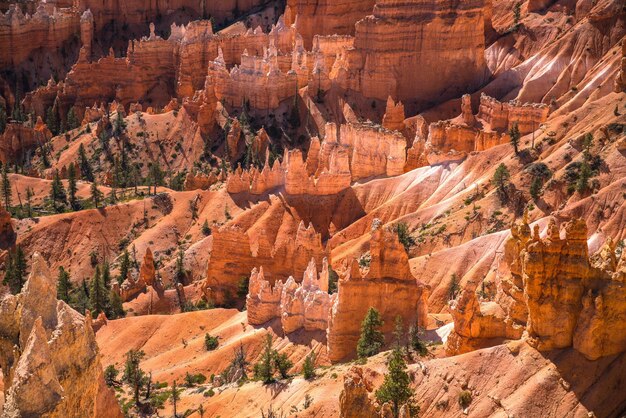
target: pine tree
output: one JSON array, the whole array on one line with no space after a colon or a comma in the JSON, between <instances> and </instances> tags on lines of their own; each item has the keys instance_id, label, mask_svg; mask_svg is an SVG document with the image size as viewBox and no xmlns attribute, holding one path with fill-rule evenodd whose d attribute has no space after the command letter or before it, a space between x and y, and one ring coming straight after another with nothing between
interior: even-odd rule
<instances>
[{"instance_id":1,"label":"pine tree","mask_svg":"<svg viewBox=\"0 0 626 418\"><path fill-rule=\"evenodd\" d=\"M532 198L536 200L540 195L541 190L542 186L542 182L541 178L537 177L534 177L531 183L530 189L529 191Z\"/></svg>"},{"instance_id":2,"label":"pine tree","mask_svg":"<svg viewBox=\"0 0 626 418\"><path fill-rule=\"evenodd\" d=\"M176 380L174 380L172 386L172 388L170 394L170 398L172 402L173 408L173 414L174 418L177 418L177 401L180 400L180 395L181 389L178 388Z\"/></svg>"},{"instance_id":3,"label":"pine tree","mask_svg":"<svg viewBox=\"0 0 626 418\"><path fill-rule=\"evenodd\" d=\"M103 282L100 266L97 266L94 276L91 281L89 291L89 306L93 316L97 317L99 313L107 311L109 306L108 295L108 291Z\"/></svg>"},{"instance_id":4,"label":"pine tree","mask_svg":"<svg viewBox=\"0 0 626 418\"><path fill-rule=\"evenodd\" d=\"M85 314L86 309L88 309L90 300L89 299L89 287L86 281L82 279L82 283L75 293L74 297L72 298L72 302L70 305L76 310L82 314Z\"/></svg>"},{"instance_id":5,"label":"pine tree","mask_svg":"<svg viewBox=\"0 0 626 418\"><path fill-rule=\"evenodd\" d=\"M9 164L5 164L2 169L2 180L1 189L2 197L4 202L5 208L7 211L10 209L12 197L12 193L11 184L8 176L7 165Z\"/></svg>"},{"instance_id":6,"label":"pine tree","mask_svg":"<svg viewBox=\"0 0 626 418\"><path fill-rule=\"evenodd\" d=\"M304 378L308 380L312 379L316 376L315 369L315 362L316 356L315 354L312 350L307 356L304 361L303 366L303 374Z\"/></svg>"},{"instance_id":7,"label":"pine tree","mask_svg":"<svg viewBox=\"0 0 626 418\"><path fill-rule=\"evenodd\" d=\"M268 333L266 337L266 340L263 352L259 363L255 364L254 369L255 378L262 380L266 384L273 382L274 368L272 344L272 335Z\"/></svg>"},{"instance_id":8,"label":"pine tree","mask_svg":"<svg viewBox=\"0 0 626 418\"><path fill-rule=\"evenodd\" d=\"M592 176L592 172L590 166L586 161L582 161L581 165L578 179L576 183L576 190L580 193L585 193L589 188L589 181Z\"/></svg>"},{"instance_id":9,"label":"pine tree","mask_svg":"<svg viewBox=\"0 0 626 418\"><path fill-rule=\"evenodd\" d=\"M111 319L123 318L126 314L124 310L122 300L119 294L112 290L111 290L109 295L110 305L109 313L108 317Z\"/></svg>"},{"instance_id":10,"label":"pine tree","mask_svg":"<svg viewBox=\"0 0 626 418\"><path fill-rule=\"evenodd\" d=\"M285 379L289 377L288 372L293 366L293 362L289 360L286 353L279 353L274 349L272 354L275 371L276 369L280 374L281 378Z\"/></svg>"},{"instance_id":11,"label":"pine tree","mask_svg":"<svg viewBox=\"0 0 626 418\"><path fill-rule=\"evenodd\" d=\"M59 125L57 113L54 107L50 107L46 110L45 121L45 122L48 128L52 133L55 136L59 134Z\"/></svg>"},{"instance_id":12,"label":"pine tree","mask_svg":"<svg viewBox=\"0 0 626 418\"><path fill-rule=\"evenodd\" d=\"M124 373L122 379L130 385L133 390L133 395L136 405L139 405L139 394L141 389L144 385L146 380L145 372L140 367L140 363L146 354L141 350L135 350L133 349L127 352Z\"/></svg>"},{"instance_id":13,"label":"pine tree","mask_svg":"<svg viewBox=\"0 0 626 418\"><path fill-rule=\"evenodd\" d=\"M74 163L70 163L68 171L69 171L68 178L68 187L67 191L69 196L69 203L73 211L74 210L78 210L80 207L76 194L77 192L76 171Z\"/></svg>"},{"instance_id":14,"label":"pine tree","mask_svg":"<svg viewBox=\"0 0 626 418\"><path fill-rule=\"evenodd\" d=\"M94 178L94 180L91 185L90 191L91 195L91 198L95 208L98 208L104 197L103 193L98 189L97 183Z\"/></svg>"},{"instance_id":15,"label":"pine tree","mask_svg":"<svg viewBox=\"0 0 626 418\"><path fill-rule=\"evenodd\" d=\"M102 279L103 283L106 288L110 288L111 281L110 266L109 264L106 260L103 264L102 271Z\"/></svg>"},{"instance_id":16,"label":"pine tree","mask_svg":"<svg viewBox=\"0 0 626 418\"><path fill-rule=\"evenodd\" d=\"M59 267L59 271L57 283L57 298L69 304L70 302L70 297L72 290L72 285L69 274L63 267Z\"/></svg>"},{"instance_id":17,"label":"pine tree","mask_svg":"<svg viewBox=\"0 0 626 418\"><path fill-rule=\"evenodd\" d=\"M380 352L384 344L384 336L380 330L383 324L383 322L378 311L374 308L370 307L361 325L361 333L357 345L357 353L360 358L367 358Z\"/></svg>"},{"instance_id":18,"label":"pine tree","mask_svg":"<svg viewBox=\"0 0 626 418\"><path fill-rule=\"evenodd\" d=\"M67 202L66 193L59 175L58 170L55 170L55 172L50 192L50 198L53 203L54 210L59 213L63 211L63 204Z\"/></svg>"},{"instance_id":19,"label":"pine tree","mask_svg":"<svg viewBox=\"0 0 626 418\"><path fill-rule=\"evenodd\" d=\"M515 154L518 155L519 153L519 144L521 136L517 122L514 122L509 130L510 141L514 149Z\"/></svg>"},{"instance_id":20,"label":"pine tree","mask_svg":"<svg viewBox=\"0 0 626 418\"><path fill-rule=\"evenodd\" d=\"M5 270L5 276L3 282L3 284L8 286L10 291L13 295L20 293L25 282L26 270L27 267L25 255L20 245L17 245L15 251L9 251L7 258Z\"/></svg>"},{"instance_id":21,"label":"pine tree","mask_svg":"<svg viewBox=\"0 0 626 418\"><path fill-rule=\"evenodd\" d=\"M383 385L375 392L376 398L381 405L385 403L390 403L394 417L399 417L400 408L404 405L408 405L411 416L417 416L419 409L415 402L415 395L414 391L410 386L410 379L407 371L407 367L402 354L401 348L397 345L393 350L390 356L387 364L389 373L385 374Z\"/></svg>"},{"instance_id":22,"label":"pine tree","mask_svg":"<svg viewBox=\"0 0 626 418\"><path fill-rule=\"evenodd\" d=\"M92 182L94 181L94 177L92 168L90 163L87 157L83 144L80 144L79 149L79 165L81 173L82 179Z\"/></svg>"},{"instance_id":23,"label":"pine tree","mask_svg":"<svg viewBox=\"0 0 626 418\"><path fill-rule=\"evenodd\" d=\"M130 267L130 258L129 253L127 249L125 249L123 253L121 261L120 260L120 265L119 274L117 278L118 283L121 285L126 278L127 278Z\"/></svg>"},{"instance_id":24,"label":"pine tree","mask_svg":"<svg viewBox=\"0 0 626 418\"><path fill-rule=\"evenodd\" d=\"M69 111L67 115L67 129L69 130L73 130L80 126L80 124L77 117L73 106Z\"/></svg>"},{"instance_id":25,"label":"pine tree","mask_svg":"<svg viewBox=\"0 0 626 418\"><path fill-rule=\"evenodd\" d=\"M502 204L507 203L509 198L509 187L510 173L508 169L504 163L501 163L497 168L492 179L492 183L496 188L497 193L500 200Z\"/></svg>"}]
</instances>

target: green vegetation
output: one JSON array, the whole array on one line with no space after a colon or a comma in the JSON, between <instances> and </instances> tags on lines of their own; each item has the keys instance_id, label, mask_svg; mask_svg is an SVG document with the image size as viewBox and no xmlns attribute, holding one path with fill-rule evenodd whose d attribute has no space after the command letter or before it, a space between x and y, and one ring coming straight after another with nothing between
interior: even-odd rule
<instances>
[{"instance_id":1,"label":"green vegetation","mask_svg":"<svg viewBox=\"0 0 626 418\"><path fill-rule=\"evenodd\" d=\"M380 330L383 324L380 314L375 308L370 307L361 325L361 333L357 345L357 353L359 358L366 358L374 355L380 352L384 344L384 336Z\"/></svg>"}]
</instances>

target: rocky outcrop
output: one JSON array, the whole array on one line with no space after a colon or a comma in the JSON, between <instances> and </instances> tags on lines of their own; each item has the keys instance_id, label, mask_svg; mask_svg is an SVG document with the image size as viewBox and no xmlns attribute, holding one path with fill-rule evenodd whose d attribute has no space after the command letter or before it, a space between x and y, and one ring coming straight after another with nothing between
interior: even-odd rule
<instances>
[{"instance_id":1,"label":"rocky outcrop","mask_svg":"<svg viewBox=\"0 0 626 418\"><path fill-rule=\"evenodd\" d=\"M10 5L8 11L4 14L0 13L0 45L4 45L0 50L0 68L15 68L28 59L35 50L40 49L52 51L61 49L65 44L69 44L73 36L80 33L80 14L70 9L48 9L44 3L40 3L33 15L23 14L21 8L16 4Z\"/></svg>"},{"instance_id":2,"label":"rocky outcrop","mask_svg":"<svg viewBox=\"0 0 626 418\"><path fill-rule=\"evenodd\" d=\"M395 103L391 97L387 98L386 110L382 122L382 126L387 129L391 131L402 131L405 127L404 123L405 115L404 107L401 102Z\"/></svg>"},{"instance_id":3,"label":"rocky outcrop","mask_svg":"<svg viewBox=\"0 0 626 418\"><path fill-rule=\"evenodd\" d=\"M200 173L193 173L191 172L186 175L183 187L185 191L197 190L199 189L203 190L207 190L214 184L218 182L218 177L213 173L208 174Z\"/></svg>"},{"instance_id":4,"label":"rocky outcrop","mask_svg":"<svg viewBox=\"0 0 626 418\"><path fill-rule=\"evenodd\" d=\"M325 164L319 165L320 147L318 138L314 138L306 160L304 162L302 152L297 149L286 151L282 163L276 159L270 169L268 159L260 172L255 166L249 170L243 170L239 167L227 178L227 191L232 194L247 193L254 195L261 195L282 187L287 195L309 195L313 196L334 195L351 186L351 178L348 153L343 147L333 147L324 158Z\"/></svg>"},{"instance_id":5,"label":"rocky outcrop","mask_svg":"<svg viewBox=\"0 0 626 418\"><path fill-rule=\"evenodd\" d=\"M10 163L25 162L28 153L32 153L35 149L48 142L48 140L53 136L39 117L34 127L29 126L15 122L12 122L7 125L5 130L0 136L0 160L4 163Z\"/></svg>"},{"instance_id":6,"label":"rocky outcrop","mask_svg":"<svg viewBox=\"0 0 626 418\"><path fill-rule=\"evenodd\" d=\"M493 131L501 132L508 131L516 123L519 130L522 135L527 134L539 129L540 125L546 122L549 113L549 109L548 105L540 103L522 103L518 101L512 101L504 103L497 100L484 94L481 94L479 112L477 116L480 119Z\"/></svg>"},{"instance_id":7,"label":"rocky outcrop","mask_svg":"<svg viewBox=\"0 0 626 418\"><path fill-rule=\"evenodd\" d=\"M505 339L520 339L523 330L527 331L529 342L541 351L573 347L587 358L592 360L626 351L626 327L621 319L626 313L626 286L624 270L626 266L623 255L619 262L615 256L615 247L610 241L593 258L589 257L587 243L587 229L584 221L575 219L565 225L565 238L561 239L558 224L551 218L547 228L547 237L541 238L536 225L532 237L527 221L512 228L512 236L505 244L503 261L507 264L508 272L499 284L495 299L491 301L478 301L473 288L467 289L458 301L454 301L451 306L454 320L454 331L448 339L446 349L452 355L482 347L494 345Z\"/></svg>"},{"instance_id":8,"label":"rocky outcrop","mask_svg":"<svg viewBox=\"0 0 626 418\"><path fill-rule=\"evenodd\" d=\"M380 416L374 406L370 396L374 390L374 386L371 380L365 374L363 368L357 366L353 366L344 377L344 383L342 391L339 398L340 408L340 418L376 418Z\"/></svg>"},{"instance_id":9,"label":"rocky outcrop","mask_svg":"<svg viewBox=\"0 0 626 418\"><path fill-rule=\"evenodd\" d=\"M428 288L416 280L410 271L406 251L399 241L396 231L380 226L380 221L375 220L372 229L370 243L370 251L371 259L369 267L361 271L356 260L348 264L347 269L341 273L338 285L338 295L332 307L327 335L329 357L331 361L340 361L356 355L356 346L360 333L360 325L369 308L373 307L379 311L384 322L382 330L389 337L393 331L395 318L399 316L403 318L405 324L417 324L422 325L426 324Z\"/></svg>"},{"instance_id":10,"label":"rocky outcrop","mask_svg":"<svg viewBox=\"0 0 626 418\"><path fill-rule=\"evenodd\" d=\"M139 272L140 278L139 280L144 282L148 286L154 286L156 278L156 274L153 254L149 247L146 250Z\"/></svg>"},{"instance_id":11,"label":"rocky outcrop","mask_svg":"<svg viewBox=\"0 0 626 418\"><path fill-rule=\"evenodd\" d=\"M331 77L342 88L358 92L367 97L385 100L390 96L396 100L415 101L421 106L437 101L442 101L472 90L481 85L485 79L485 65L484 4L482 0L474 0L464 3L462 7L442 0L431 2L416 0L401 2L393 0L381 0L376 3L372 14L356 23L354 48L346 51L336 62Z\"/></svg>"},{"instance_id":12,"label":"rocky outcrop","mask_svg":"<svg viewBox=\"0 0 626 418\"><path fill-rule=\"evenodd\" d=\"M309 331L319 330L327 331L329 311L335 296L328 293L328 261L324 258L322 271L318 277L315 259L312 259L303 275L302 283L298 284L293 277L289 277L284 284L279 280L272 286L264 278L262 268L253 270L250 279L250 286L246 302L249 324L259 325L276 318L280 318L283 331L287 334L302 329Z\"/></svg>"},{"instance_id":13,"label":"rocky outcrop","mask_svg":"<svg viewBox=\"0 0 626 418\"><path fill-rule=\"evenodd\" d=\"M40 254L34 254L29 277L20 295L7 295L0 306L0 363L3 369L5 398L2 416L9 417L44 416L55 417L77 416L100 417L122 417L121 412L113 393L105 384L97 346L90 317L85 318L62 301L56 301L56 284Z\"/></svg>"},{"instance_id":14,"label":"rocky outcrop","mask_svg":"<svg viewBox=\"0 0 626 418\"><path fill-rule=\"evenodd\" d=\"M376 1L372 0L359 1L355 0L288 0L285 15L288 24L295 24L298 31L303 37L306 48L311 48L313 41L315 35L350 35L354 34L356 22L371 13Z\"/></svg>"},{"instance_id":15,"label":"rocky outcrop","mask_svg":"<svg viewBox=\"0 0 626 418\"><path fill-rule=\"evenodd\" d=\"M319 167L325 167L329 165L328 158L332 149L338 147L345 148L349 156L351 176L353 180L382 175L391 176L403 174L406 160L406 141L401 133L390 131L380 126L369 123L357 124L343 124L339 126L333 123L327 123L325 129L325 139L320 152Z\"/></svg>"},{"instance_id":16,"label":"rocky outcrop","mask_svg":"<svg viewBox=\"0 0 626 418\"><path fill-rule=\"evenodd\" d=\"M125 279L119 287L119 294L123 302L129 301L135 298L142 293L145 293L147 289L147 285L140 274L136 277L130 276Z\"/></svg>"},{"instance_id":17,"label":"rocky outcrop","mask_svg":"<svg viewBox=\"0 0 626 418\"><path fill-rule=\"evenodd\" d=\"M272 286L279 280L283 280L292 275L301 278L311 259L315 259L320 269L323 258L327 257L327 252L321 241L321 235L316 232L312 225L306 226L301 222L295 235L295 239L285 239L275 243L271 243L262 231L253 237L239 227L227 225L213 232L213 247L207 269L206 279L203 287L203 291L208 299L220 304L235 300L240 279L250 277L250 271L257 266L263 266L263 276Z\"/></svg>"},{"instance_id":18,"label":"rocky outcrop","mask_svg":"<svg viewBox=\"0 0 626 418\"><path fill-rule=\"evenodd\" d=\"M615 80L614 91L618 93L626 91L626 39L623 39L621 45L621 58L619 62L619 70Z\"/></svg>"}]
</instances>

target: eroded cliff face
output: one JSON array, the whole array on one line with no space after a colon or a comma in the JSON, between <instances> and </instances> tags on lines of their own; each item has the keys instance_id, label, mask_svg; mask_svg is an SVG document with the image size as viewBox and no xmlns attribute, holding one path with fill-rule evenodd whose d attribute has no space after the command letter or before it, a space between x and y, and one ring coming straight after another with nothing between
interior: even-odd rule
<instances>
[{"instance_id":1,"label":"eroded cliff face","mask_svg":"<svg viewBox=\"0 0 626 418\"><path fill-rule=\"evenodd\" d=\"M367 97L385 100L390 96L403 102L416 100L422 105L452 97L477 88L485 79L485 67L484 50L485 46L483 2L479 0L456 4L446 1L427 2L420 0L413 0L401 3L393 0L377 1L372 14L356 23L354 48L349 50L336 62L332 72L336 82L344 88L358 92Z\"/></svg>"},{"instance_id":2,"label":"eroded cliff face","mask_svg":"<svg viewBox=\"0 0 626 418\"><path fill-rule=\"evenodd\" d=\"M522 331L527 331L529 343L541 351L572 347L591 360L626 351L626 340L623 323L618 319L626 313L626 304L623 257L618 261L615 255L615 245L609 242L594 258L589 257L587 243L587 229L584 221L576 219L565 224L565 238L561 239L558 224L551 218L547 228L547 236L541 239L537 225L531 237L529 225L525 223L513 227L512 236L505 244L503 261L508 264L508 272L498 284L498 289L494 300L479 300L474 290L476 286L469 288L451 305L455 326L446 346L449 353L454 354L470 351L477 348L496 344L503 340L522 338Z\"/></svg>"},{"instance_id":3,"label":"eroded cliff face","mask_svg":"<svg viewBox=\"0 0 626 418\"><path fill-rule=\"evenodd\" d=\"M620 93L618 92L623 92L626 88L626 39L623 39L621 45L621 58L619 62L619 68L618 73L615 80L615 84L614 91Z\"/></svg>"},{"instance_id":4,"label":"eroded cliff face","mask_svg":"<svg viewBox=\"0 0 626 418\"><path fill-rule=\"evenodd\" d=\"M356 260L348 264L346 270L340 273L340 279L338 283L338 295L333 304L329 319L327 338L330 361L340 361L355 355L357 342L360 335L360 325L369 308L373 307L379 311L384 322L382 330L385 334L390 335L397 316L402 317L405 324L415 324L422 325L426 324L428 288L416 280L410 271L406 252L395 231L381 226L379 221L374 221L370 241L370 251L371 259L369 268L361 271Z\"/></svg>"},{"instance_id":5,"label":"eroded cliff face","mask_svg":"<svg viewBox=\"0 0 626 418\"><path fill-rule=\"evenodd\" d=\"M122 417L121 412L113 393L105 384L102 374L102 368L90 316L83 317L63 302L56 300L56 284L41 256L35 254L32 259L31 273L20 295L7 295L0 306L0 326L2 333L0 344L0 361L4 377L5 402L2 416L11 417L39 416L50 417L86 416L91 417Z\"/></svg>"},{"instance_id":6,"label":"eroded cliff face","mask_svg":"<svg viewBox=\"0 0 626 418\"><path fill-rule=\"evenodd\" d=\"M306 48L310 48L315 35L353 35L355 30L354 26L356 22L371 13L376 1L372 0L288 0L286 14L287 20L289 24L295 23L299 33L303 36Z\"/></svg>"},{"instance_id":7,"label":"eroded cliff face","mask_svg":"<svg viewBox=\"0 0 626 418\"><path fill-rule=\"evenodd\" d=\"M328 255L321 241L321 235L316 233L312 225L307 226L301 221L294 237L280 242L271 243L264 231L259 231L259 235L244 232L240 227L232 225L226 225L213 233L213 249L208 264L206 278L203 289L208 299L220 304L234 300L237 296L237 290L241 280L249 277L251 270L258 266L263 266L264 276L273 286L276 281L285 279L292 275L301 278L311 259L315 259L321 269L321 261Z\"/></svg>"},{"instance_id":8,"label":"eroded cliff face","mask_svg":"<svg viewBox=\"0 0 626 418\"><path fill-rule=\"evenodd\" d=\"M329 311L336 296L328 294L328 278L329 272L327 259L323 259L322 272L318 275L315 260L311 260L303 276L301 283L297 283L293 277L289 277L284 284L279 280L272 286L264 278L262 266L259 270L254 269L250 277L250 286L246 301L248 323L255 325L262 325L275 318L280 318L283 332L288 334L301 329L308 331L327 331Z\"/></svg>"}]
</instances>

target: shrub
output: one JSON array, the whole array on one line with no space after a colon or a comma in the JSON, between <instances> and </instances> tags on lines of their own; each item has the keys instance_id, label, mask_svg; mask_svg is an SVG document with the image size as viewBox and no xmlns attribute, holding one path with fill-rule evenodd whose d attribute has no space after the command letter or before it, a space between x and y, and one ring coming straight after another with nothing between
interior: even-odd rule
<instances>
[{"instance_id":1,"label":"shrub","mask_svg":"<svg viewBox=\"0 0 626 418\"><path fill-rule=\"evenodd\" d=\"M458 400L459 404L462 408L466 408L471 404L472 400L472 396L470 391L465 390L461 392L460 391Z\"/></svg>"},{"instance_id":2,"label":"shrub","mask_svg":"<svg viewBox=\"0 0 626 418\"><path fill-rule=\"evenodd\" d=\"M212 232L207 220L205 220L202 226L202 231L203 235L208 236L210 236Z\"/></svg>"},{"instance_id":3,"label":"shrub","mask_svg":"<svg viewBox=\"0 0 626 418\"><path fill-rule=\"evenodd\" d=\"M403 245L406 251L408 252L410 248L416 244L415 240L410 234L407 223L402 222L395 224L394 228L398 236L399 240Z\"/></svg>"},{"instance_id":4,"label":"shrub","mask_svg":"<svg viewBox=\"0 0 626 418\"><path fill-rule=\"evenodd\" d=\"M204 342L206 350L208 351L212 351L216 349L219 345L218 337L212 336L208 333L206 333Z\"/></svg>"},{"instance_id":5,"label":"shrub","mask_svg":"<svg viewBox=\"0 0 626 418\"><path fill-rule=\"evenodd\" d=\"M303 365L303 374L304 378L308 380L312 379L316 376L315 369L315 362L316 356L314 352L311 352L305 359Z\"/></svg>"}]
</instances>

